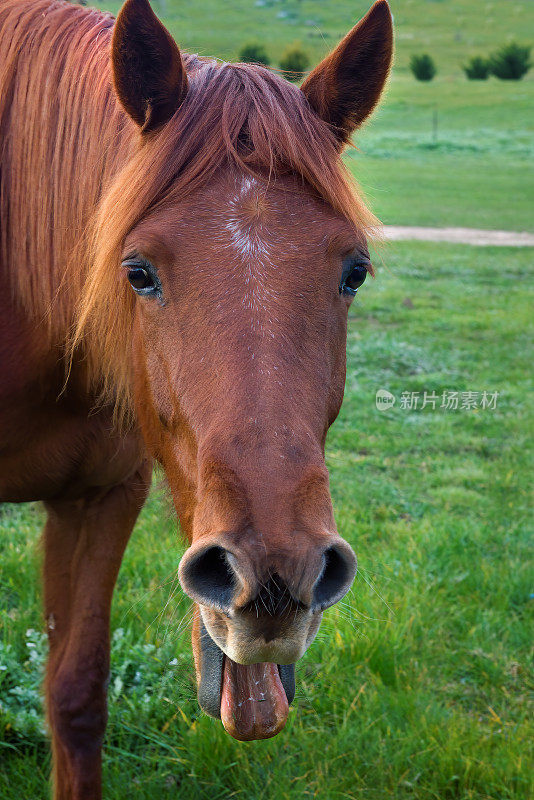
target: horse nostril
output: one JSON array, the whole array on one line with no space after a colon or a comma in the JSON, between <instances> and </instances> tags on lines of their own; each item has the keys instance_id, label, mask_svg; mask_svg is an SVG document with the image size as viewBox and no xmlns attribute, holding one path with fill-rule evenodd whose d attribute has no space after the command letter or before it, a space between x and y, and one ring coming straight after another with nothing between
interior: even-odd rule
<instances>
[{"instance_id":1,"label":"horse nostril","mask_svg":"<svg viewBox=\"0 0 534 800\"><path fill-rule=\"evenodd\" d=\"M316 611L321 611L333 605L341 599L349 590L355 577L357 566L356 557L351 548L346 542L342 541L327 548L323 554L323 569L315 585L313 592L312 609Z\"/></svg>"},{"instance_id":2,"label":"horse nostril","mask_svg":"<svg viewBox=\"0 0 534 800\"><path fill-rule=\"evenodd\" d=\"M215 545L190 555L186 552L180 564L179 571L180 582L185 593L199 603L213 607L226 613L230 607L238 582L237 576L229 561L230 553L219 545Z\"/></svg>"}]
</instances>

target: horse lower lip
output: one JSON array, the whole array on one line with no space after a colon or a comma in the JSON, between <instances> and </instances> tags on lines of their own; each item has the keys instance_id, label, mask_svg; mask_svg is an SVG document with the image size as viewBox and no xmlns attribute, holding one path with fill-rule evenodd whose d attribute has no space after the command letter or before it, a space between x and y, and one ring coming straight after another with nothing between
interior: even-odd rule
<instances>
[{"instance_id":1,"label":"horse lower lip","mask_svg":"<svg viewBox=\"0 0 534 800\"><path fill-rule=\"evenodd\" d=\"M221 715L221 705L224 663L225 655L209 635L201 619L200 624L200 678L198 690L198 699L200 707L210 716L220 719ZM277 665L280 679L286 695L289 706L294 699L295 689L295 672L294 665Z\"/></svg>"}]
</instances>

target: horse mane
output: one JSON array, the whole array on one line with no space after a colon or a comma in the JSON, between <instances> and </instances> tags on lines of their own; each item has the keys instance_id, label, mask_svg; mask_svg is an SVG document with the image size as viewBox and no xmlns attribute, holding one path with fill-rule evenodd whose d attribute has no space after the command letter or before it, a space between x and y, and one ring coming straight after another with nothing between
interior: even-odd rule
<instances>
[{"instance_id":1,"label":"horse mane","mask_svg":"<svg viewBox=\"0 0 534 800\"><path fill-rule=\"evenodd\" d=\"M79 256L90 227L90 222L107 180L124 157L133 131L114 99L109 80L109 45L114 19L111 15L56 0L1 0L0 14L0 261L15 299L31 317L43 322L51 338L57 342L73 322L73 299L81 294L84 281L85 259L72 259L75 250Z\"/></svg>"},{"instance_id":2,"label":"horse mane","mask_svg":"<svg viewBox=\"0 0 534 800\"><path fill-rule=\"evenodd\" d=\"M89 382L104 400L113 402L123 415L131 406L130 354L135 297L119 272L124 238L145 215L162 203L182 201L209 181L219 169L230 167L251 172L264 180L275 180L279 174L290 173L302 179L302 184L369 236L377 228L377 221L365 205L340 158L337 143L329 127L314 114L300 89L262 66L225 63L184 55L189 84L186 98L169 122L156 132L142 136L120 107L111 88L110 43L113 16L55 0L5 0L0 11L0 210L2 226L0 257L11 268L15 296L32 315L46 321L51 340L65 344L68 353L84 352Z\"/></svg>"}]
</instances>

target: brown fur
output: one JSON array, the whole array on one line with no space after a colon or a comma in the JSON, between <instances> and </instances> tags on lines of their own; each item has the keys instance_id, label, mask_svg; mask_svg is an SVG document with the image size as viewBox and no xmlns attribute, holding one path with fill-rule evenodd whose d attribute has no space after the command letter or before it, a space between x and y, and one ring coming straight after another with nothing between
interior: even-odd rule
<instances>
[{"instance_id":1,"label":"brown fur","mask_svg":"<svg viewBox=\"0 0 534 800\"><path fill-rule=\"evenodd\" d=\"M338 292L342 259L361 250L377 224L353 186L339 157L339 145L375 104L389 67L392 25L383 0L304 84L304 92L260 66L218 63L182 54L144 0L127 0L115 24L111 16L55 0L1 0L0 15L0 275L10 291L0 295L0 498L7 501L46 500L48 515L45 537L45 608L51 648L46 685L54 752L57 800L83 800L100 796L100 746L105 725L105 681L109 660L109 604L122 553L149 486L152 456L163 465L182 527L192 544L181 566L182 584L201 605L204 624L240 662L297 658L316 633L321 613L310 609L327 549L334 546L350 566L355 558L336 532L324 459L325 434L338 413L344 390L347 298ZM199 597L186 572L200 552L214 545L234 554L239 587L234 596L235 625ZM135 296L121 261L136 252L157 267L165 302ZM295 620L265 619L249 613L262 588L272 579L295 604ZM378 57L358 76L360 49ZM194 627L193 648L198 657L198 626Z\"/></svg>"}]
</instances>

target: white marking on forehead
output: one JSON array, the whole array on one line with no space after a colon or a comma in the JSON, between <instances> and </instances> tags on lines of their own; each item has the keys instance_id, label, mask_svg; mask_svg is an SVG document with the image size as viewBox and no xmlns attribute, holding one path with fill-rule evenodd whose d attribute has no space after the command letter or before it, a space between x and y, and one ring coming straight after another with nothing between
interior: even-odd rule
<instances>
[{"instance_id":1,"label":"white marking on forehead","mask_svg":"<svg viewBox=\"0 0 534 800\"><path fill-rule=\"evenodd\" d=\"M259 191L258 182L253 176L243 175L234 195L230 201L230 213L226 219L225 228L230 234L230 244L244 259L253 258L269 258L268 244L263 237L262 226L259 221L246 220L241 205L247 198L259 198Z\"/></svg>"},{"instance_id":2,"label":"white marking on forehead","mask_svg":"<svg viewBox=\"0 0 534 800\"><path fill-rule=\"evenodd\" d=\"M241 198L241 199L249 195L252 191L257 189L258 182L253 176L247 175L243 175L241 178L241 185L238 194L235 199L237 200Z\"/></svg>"},{"instance_id":3,"label":"white marking on forehead","mask_svg":"<svg viewBox=\"0 0 534 800\"><path fill-rule=\"evenodd\" d=\"M268 245L261 235L261 225L259 230L255 227L244 224L243 221L235 217L229 217L225 224L225 228L230 234L230 243L232 247L236 249L241 256L245 257L268 258L269 254L269 250Z\"/></svg>"},{"instance_id":4,"label":"white marking on forehead","mask_svg":"<svg viewBox=\"0 0 534 800\"><path fill-rule=\"evenodd\" d=\"M262 337L267 333L272 339L272 313L276 294L272 289L267 272L274 266L273 239L269 234L260 218L251 218L250 213L243 206L244 201L258 199L264 189L253 176L243 175L236 184L236 190L229 202L228 211L221 216L224 247L232 249L237 256L242 269L241 276L243 283L243 305L250 313L250 324L252 333L259 333ZM254 354L249 346L250 355L253 360Z\"/></svg>"}]
</instances>

